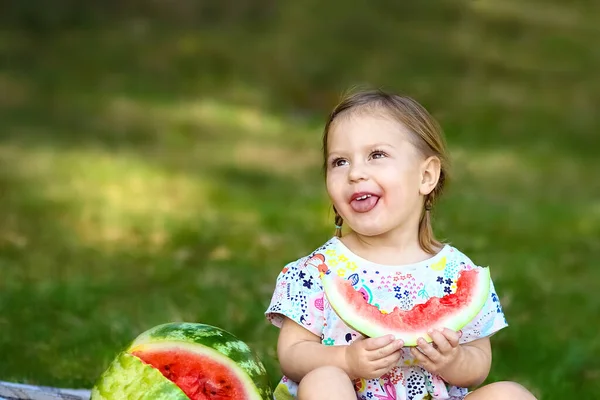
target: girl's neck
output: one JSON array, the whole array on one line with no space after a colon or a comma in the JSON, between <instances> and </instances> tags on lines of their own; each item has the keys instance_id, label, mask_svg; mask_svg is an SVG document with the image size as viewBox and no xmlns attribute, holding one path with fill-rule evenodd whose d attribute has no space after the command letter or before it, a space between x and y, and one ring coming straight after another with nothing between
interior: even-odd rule
<instances>
[{"instance_id":1,"label":"girl's neck","mask_svg":"<svg viewBox=\"0 0 600 400\"><path fill-rule=\"evenodd\" d=\"M410 234L399 230L376 236L364 236L354 232L351 232L345 235L340 239L349 249L360 257L378 264L387 265L398 265L411 264L426 260L432 257L432 254L426 252L420 246L418 238L418 234Z\"/></svg>"}]
</instances>

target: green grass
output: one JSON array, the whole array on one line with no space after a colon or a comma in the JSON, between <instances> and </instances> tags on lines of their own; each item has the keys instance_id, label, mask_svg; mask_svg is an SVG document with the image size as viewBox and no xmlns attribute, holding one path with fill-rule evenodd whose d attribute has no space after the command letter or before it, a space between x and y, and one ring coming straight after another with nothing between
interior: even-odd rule
<instances>
[{"instance_id":1,"label":"green grass","mask_svg":"<svg viewBox=\"0 0 600 400\"><path fill-rule=\"evenodd\" d=\"M275 348L277 331L263 318L277 274L285 263L307 253L332 235L332 221L320 172L320 133L323 117L344 87L364 81L413 94L437 115L446 129L454 163L452 183L435 214L435 231L471 256L479 264L490 265L510 326L493 338L494 362L490 380L518 380L544 399L589 398L600 390L600 341L595 329L600 300L600 202L599 124L594 106L600 93L600 56L592 38L600 21L598 9L552 2L542 7L533 2L446 2L435 10L421 5L408 10L369 5L352 11L315 3L283 7L277 17L259 30L234 23L228 30L175 28L158 24L152 30L130 24L32 34L13 29L0 34L0 48L7 56L0 70L0 281L0 380L68 387L90 387L118 351L142 331L160 323L177 320L200 321L228 329L250 344L265 362L274 383L279 377ZM413 15L399 24L389 13L402 11ZM360 34L347 36L347 29L361 22Z\"/></svg>"}]
</instances>

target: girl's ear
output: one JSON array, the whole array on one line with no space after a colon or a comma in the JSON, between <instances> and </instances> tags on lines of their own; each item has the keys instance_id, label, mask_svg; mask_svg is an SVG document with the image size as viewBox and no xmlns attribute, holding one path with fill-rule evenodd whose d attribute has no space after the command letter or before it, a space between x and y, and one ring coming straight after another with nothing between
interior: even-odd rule
<instances>
[{"instance_id":1,"label":"girl's ear","mask_svg":"<svg viewBox=\"0 0 600 400\"><path fill-rule=\"evenodd\" d=\"M441 169L441 162L437 156L430 156L421 164L421 168L420 170L421 174L420 189L419 187L420 194L425 196L431 193L436 187L440 177Z\"/></svg>"}]
</instances>

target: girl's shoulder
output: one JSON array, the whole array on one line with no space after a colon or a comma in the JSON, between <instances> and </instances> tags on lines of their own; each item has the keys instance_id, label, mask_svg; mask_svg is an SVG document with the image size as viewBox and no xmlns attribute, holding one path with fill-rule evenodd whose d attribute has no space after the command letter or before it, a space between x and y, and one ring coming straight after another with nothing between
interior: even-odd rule
<instances>
[{"instance_id":1,"label":"girl's shoulder","mask_svg":"<svg viewBox=\"0 0 600 400\"><path fill-rule=\"evenodd\" d=\"M333 261L335 264L335 260L341 253L338 244L341 243L336 237L332 237L318 247L298 258L290 261L286 266L286 268L302 268L313 267L317 268L322 267Z\"/></svg>"}]
</instances>

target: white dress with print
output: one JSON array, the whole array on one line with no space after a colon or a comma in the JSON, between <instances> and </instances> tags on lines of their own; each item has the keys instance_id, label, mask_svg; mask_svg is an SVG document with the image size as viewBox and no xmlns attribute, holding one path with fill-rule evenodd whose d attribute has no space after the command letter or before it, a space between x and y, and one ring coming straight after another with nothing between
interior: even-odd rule
<instances>
[{"instance_id":1,"label":"white dress with print","mask_svg":"<svg viewBox=\"0 0 600 400\"><path fill-rule=\"evenodd\" d=\"M383 311L390 312L397 306L403 309L409 309L431 297L440 297L454 292L459 271L477 268L468 257L448 244L435 256L423 262L399 266L382 265L367 261L351 252L337 237L333 237L311 254L286 265L277 278L276 285L266 316L276 326L280 328L284 315L320 337L323 344L329 346L346 345L362 336L343 322L330 306L324 294L319 275L319 269L328 269L351 282L356 290L361 291L366 300ZM404 348L398 365L379 379L359 379L354 382L358 399L391 400L448 399L463 399L468 389L449 385L438 376L434 375L417 365L408 348ZM460 343L464 343L493 334L507 325L494 285L490 281L490 295L483 308L477 316L463 328ZM275 391L275 399L296 399L297 383L283 376Z\"/></svg>"}]
</instances>

